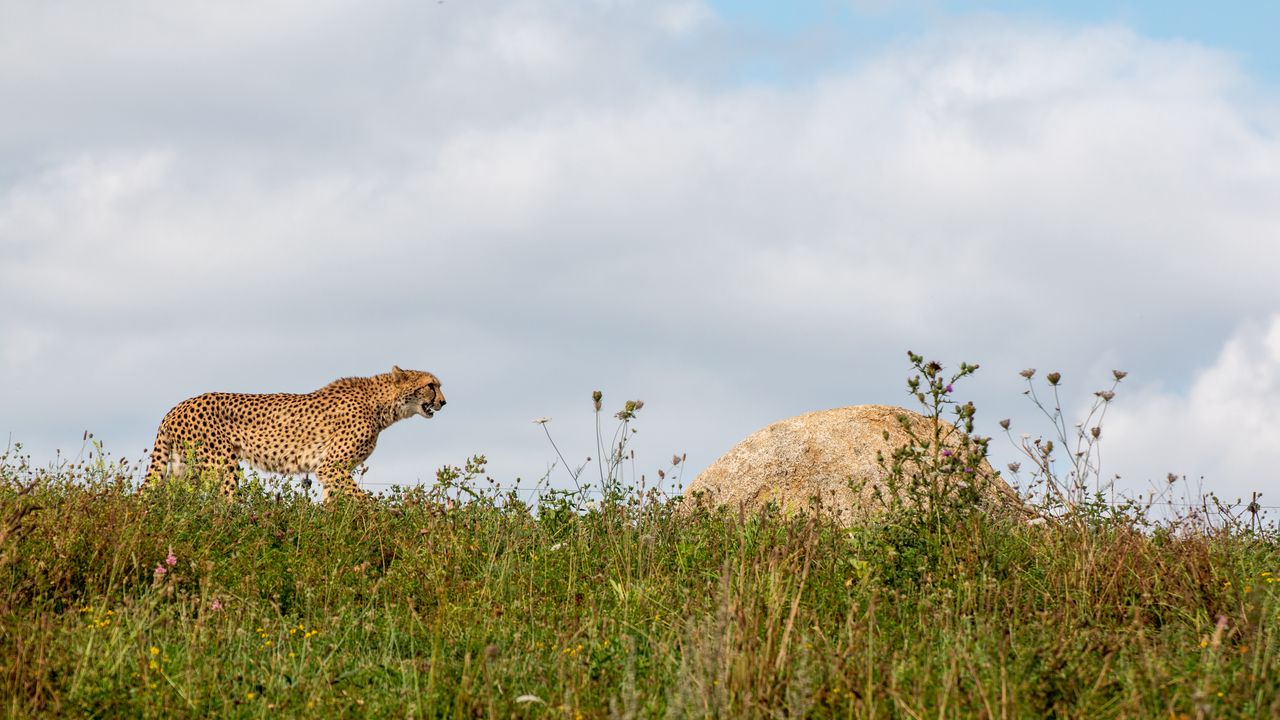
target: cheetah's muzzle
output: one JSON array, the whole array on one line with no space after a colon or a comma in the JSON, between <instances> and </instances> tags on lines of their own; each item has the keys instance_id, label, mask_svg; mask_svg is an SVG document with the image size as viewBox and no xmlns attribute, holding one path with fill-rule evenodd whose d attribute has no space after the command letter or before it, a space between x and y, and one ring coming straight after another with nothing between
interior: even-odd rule
<instances>
[{"instance_id":1,"label":"cheetah's muzzle","mask_svg":"<svg viewBox=\"0 0 1280 720\"><path fill-rule=\"evenodd\" d=\"M420 408L420 413L426 418L432 418L435 412L439 411L447 402L443 400L434 403L428 402L421 403Z\"/></svg>"}]
</instances>

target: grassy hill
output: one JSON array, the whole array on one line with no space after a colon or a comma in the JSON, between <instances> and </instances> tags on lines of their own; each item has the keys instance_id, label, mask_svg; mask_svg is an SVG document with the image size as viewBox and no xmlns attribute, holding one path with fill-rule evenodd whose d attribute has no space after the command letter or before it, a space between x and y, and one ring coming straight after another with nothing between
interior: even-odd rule
<instances>
[{"instance_id":1,"label":"grassy hill","mask_svg":"<svg viewBox=\"0 0 1280 720\"><path fill-rule=\"evenodd\" d=\"M375 504L316 505L287 487L250 483L233 503L175 482L145 496L133 493L134 469L98 458L54 471L36 470L12 454L0 461L0 704L10 717L830 717L1276 717L1280 715L1280 549L1274 529L1213 531L1143 525L1123 513L1034 524L970 513L898 518L852 531L812 519L673 511L674 503L631 491L588 511L570 497L551 498L537 510L454 469L441 476L468 500L451 508L429 491L397 492Z\"/></svg>"}]
</instances>

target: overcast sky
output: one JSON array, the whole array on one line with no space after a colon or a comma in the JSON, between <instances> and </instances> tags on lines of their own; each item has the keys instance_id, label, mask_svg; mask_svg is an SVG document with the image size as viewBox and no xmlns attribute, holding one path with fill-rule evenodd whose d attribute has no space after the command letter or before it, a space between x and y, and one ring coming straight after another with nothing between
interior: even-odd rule
<instances>
[{"instance_id":1,"label":"overcast sky","mask_svg":"<svg viewBox=\"0 0 1280 720\"><path fill-rule=\"evenodd\" d=\"M675 453L689 454L685 482L740 439L767 424L802 412L861 403L905 404L906 350L983 367L956 395L978 404L980 431L998 436L997 420L1013 416L1015 433L1047 433L1022 394L1021 368L1062 371L1068 413L1078 415L1116 367L1128 371L1104 431L1104 472L1136 494L1175 471L1231 497L1278 487L1276 412L1280 395L1280 61L1261 29L1280 25L1280 12L1163 3L753 2L678 0L367 2L0 2L0 434L24 445L39 465L79 451L89 429L116 455L139 460L168 408L201 391L307 392L341 376L383 373L394 364L438 373L450 403L434 420L410 419L384 432L365 479L372 488L432 480L436 467L484 452L497 480L534 482L556 457L533 418L541 417L572 461L595 454L590 392L603 389L607 411L641 397L636 467L650 476ZM1008 442L996 439L997 464L1015 459Z\"/></svg>"}]
</instances>

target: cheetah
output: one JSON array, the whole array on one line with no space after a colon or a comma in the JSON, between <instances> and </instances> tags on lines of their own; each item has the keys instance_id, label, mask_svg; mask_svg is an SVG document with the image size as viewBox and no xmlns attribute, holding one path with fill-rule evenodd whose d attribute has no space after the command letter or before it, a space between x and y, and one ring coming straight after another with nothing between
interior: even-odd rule
<instances>
[{"instance_id":1,"label":"cheetah","mask_svg":"<svg viewBox=\"0 0 1280 720\"><path fill-rule=\"evenodd\" d=\"M439 379L431 373L393 367L392 372L366 377L341 378L314 392L262 394L207 393L184 401L169 411L160 424L142 489L148 488L165 474L184 475L190 470L212 469L220 474L221 491L229 500L237 490L240 460L262 470L285 474L316 473L326 503L334 492L365 498L370 494L359 487L352 477L353 470L371 455L380 432L400 420L416 415L430 418L446 404ZM189 467L192 456L198 467Z\"/></svg>"}]
</instances>

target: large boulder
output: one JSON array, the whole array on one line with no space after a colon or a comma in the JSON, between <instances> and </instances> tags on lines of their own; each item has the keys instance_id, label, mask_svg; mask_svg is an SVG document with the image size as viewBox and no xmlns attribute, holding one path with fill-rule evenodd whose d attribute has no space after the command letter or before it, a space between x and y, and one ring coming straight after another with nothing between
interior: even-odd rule
<instances>
[{"instance_id":1,"label":"large boulder","mask_svg":"<svg viewBox=\"0 0 1280 720\"><path fill-rule=\"evenodd\" d=\"M897 417L907 415L918 437L932 437L931 421L918 414L901 408L878 405L863 405L813 412L774 423L752 434L705 469L685 491L686 507L701 502L755 511L772 502L789 514L808 511L812 498L820 498L821 506L846 526L869 518L884 510L884 503L876 499L876 488L883 489L887 474L877 461L878 450L888 461L894 450L910 441ZM989 505L993 508L1021 508L1015 492L985 462L976 472L990 481L982 485Z\"/></svg>"}]
</instances>

